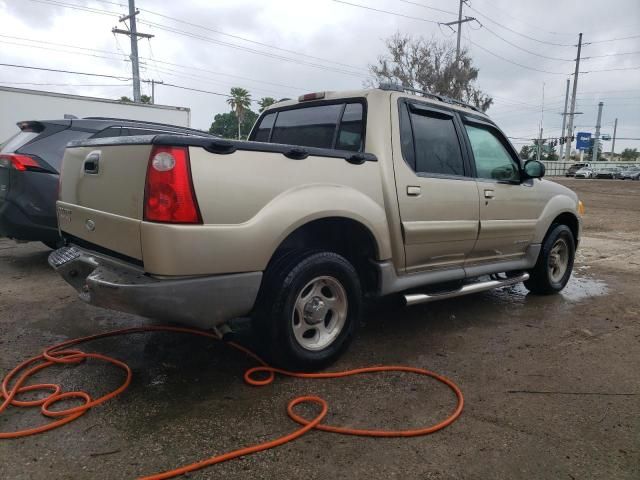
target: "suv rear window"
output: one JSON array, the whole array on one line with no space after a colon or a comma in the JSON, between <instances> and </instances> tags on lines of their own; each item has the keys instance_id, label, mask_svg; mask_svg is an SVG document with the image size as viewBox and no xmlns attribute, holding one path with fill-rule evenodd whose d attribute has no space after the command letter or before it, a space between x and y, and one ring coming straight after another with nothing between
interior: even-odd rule
<instances>
[{"instance_id":1,"label":"suv rear window","mask_svg":"<svg viewBox=\"0 0 640 480\"><path fill-rule=\"evenodd\" d=\"M39 132L20 131L1 144L0 145L0 153L12 153L39 135Z\"/></svg>"},{"instance_id":2,"label":"suv rear window","mask_svg":"<svg viewBox=\"0 0 640 480\"><path fill-rule=\"evenodd\" d=\"M256 141L332 149L359 151L363 150L364 126L364 111L363 104L359 102L337 103L314 105L270 112L263 116L253 131L250 140Z\"/></svg>"}]
</instances>

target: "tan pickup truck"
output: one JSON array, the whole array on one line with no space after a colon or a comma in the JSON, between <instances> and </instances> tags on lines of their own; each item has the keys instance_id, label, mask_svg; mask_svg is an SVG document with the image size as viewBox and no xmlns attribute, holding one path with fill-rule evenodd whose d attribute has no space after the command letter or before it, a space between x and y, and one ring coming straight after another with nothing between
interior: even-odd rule
<instances>
[{"instance_id":1,"label":"tan pickup truck","mask_svg":"<svg viewBox=\"0 0 640 480\"><path fill-rule=\"evenodd\" d=\"M545 166L533 160L522 164L505 135L486 115L465 104L430 94L410 94L400 88L388 86L379 89L311 94L278 103L262 113L247 141L161 135L83 141L70 144L65 153L57 212L60 230L68 245L52 253L48 262L91 304L210 329L236 317L251 316L275 362L300 368L318 368L336 358L354 336L365 297L402 293L410 305L523 282L532 293L560 292L570 277L580 232L582 205L573 191L542 178Z\"/></svg>"}]
</instances>

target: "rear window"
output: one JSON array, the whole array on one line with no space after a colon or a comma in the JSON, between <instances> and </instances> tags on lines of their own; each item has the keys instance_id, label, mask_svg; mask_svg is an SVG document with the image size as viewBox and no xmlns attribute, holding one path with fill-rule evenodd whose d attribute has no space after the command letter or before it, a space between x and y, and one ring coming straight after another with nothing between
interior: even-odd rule
<instances>
[{"instance_id":1,"label":"rear window","mask_svg":"<svg viewBox=\"0 0 640 480\"><path fill-rule=\"evenodd\" d=\"M70 129L66 129L55 133L37 140L21 148L21 153L34 155L42 159L59 172L67 143L74 141L83 140L91 136L90 132L79 131Z\"/></svg>"},{"instance_id":2,"label":"rear window","mask_svg":"<svg viewBox=\"0 0 640 480\"><path fill-rule=\"evenodd\" d=\"M21 131L11 137L0 145L0 153L12 153L39 135L39 132L26 132Z\"/></svg>"},{"instance_id":3,"label":"rear window","mask_svg":"<svg viewBox=\"0 0 640 480\"><path fill-rule=\"evenodd\" d=\"M364 130L364 111L363 104L359 102L341 103L314 105L268 113L262 117L252 134L251 140L255 141L286 144L321 148L359 151L363 150Z\"/></svg>"}]
</instances>

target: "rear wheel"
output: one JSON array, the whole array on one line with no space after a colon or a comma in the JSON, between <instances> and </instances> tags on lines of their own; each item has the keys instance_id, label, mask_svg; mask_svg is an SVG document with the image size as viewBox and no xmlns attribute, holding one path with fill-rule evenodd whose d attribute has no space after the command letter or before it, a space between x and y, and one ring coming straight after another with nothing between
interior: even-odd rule
<instances>
[{"instance_id":1,"label":"rear wheel","mask_svg":"<svg viewBox=\"0 0 640 480\"><path fill-rule=\"evenodd\" d=\"M268 342L268 353L272 361L286 368L310 370L322 368L335 360L353 339L358 325L362 302L361 286L356 270L345 258L332 252L308 250L289 253L275 262L266 273L254 319L263 340Z\"/></svg>"},{"instance_id":2,"label":"rear wheel","mask_svg":"<svg viewBox=\"0 0 640 480\"><path fill-rule=\"evenodd\" d=\"M535 267L530 272L530 279L524 282L526 288L533 293L540 294L550 294L560 292L566 285L571 275L575 256L575 242L573 234L569 227L565 225L554 225L545 239Z\"/></svg>"}]
</instances>

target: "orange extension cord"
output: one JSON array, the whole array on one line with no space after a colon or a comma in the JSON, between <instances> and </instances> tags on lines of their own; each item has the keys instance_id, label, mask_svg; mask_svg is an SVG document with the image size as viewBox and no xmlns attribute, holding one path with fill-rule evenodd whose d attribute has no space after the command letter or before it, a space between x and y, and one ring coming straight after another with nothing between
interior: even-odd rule
<instances>
[{"instance_id":1,"label":"orange extension cord","mask_svg":"<svg viewBox=\"0 0 640 480\"><path fill-rule=\"evenodd\" d=\"M96 353L86 353L69 347L93 340L120 335L149 332L169 332L186 333L221 340L218 335L194 329L164 326L118 329L116 330L66 341L48 348L41 354L22 362L5 376L0 386L0 397L4 399L0 405L0 414L10 406L19 407L40 407L41 414L56 420L44 425L28 429L0 434L0 440L27 436L51 430L75 420L91 408L117 396L131 384L132 372L129 366L114 358ZM329 410L325 400L316 396L300 396L290 401L287 407L288 416L303 427L293 432L273 440L239 449L172 470L141 478L147 480L167 479L238 457L277 447L298 438L313 429L340 434L374 437L408 437L426 435L444 428L456 420L461 414L464 402L462 392L450 379L424 369L404 366L377 366L336 372L318 373L298 373L271 367L253 352L234 342L226 342L241 351L259 363L259 366L248 369L244 375L245 382L253 386L263 386L273 383L276 373L285 376L308 379L328 379L345 377L367 373L390 372L406 372L431 377L449 386L457 396L457 405L454 411L448 418L432 426L408 430L371 430L340 427L321 423ZM83 391L62 392L61 385L48 383L25 385L28 379L36 373L53 365L80 363L86 359L96 359L113 364L126 372L126 379L116 390L95 399ZM306 402L313 403L321 407L320 413L310 421L293 412L296 406ZM82 405L62 410L50 410L53 404L66 398L84 401ZM15 398L19 394L41 390L53 392L44 398L28 401L22 401ZM265 379L256 379L255 374L267 374Z\"/></svg>"}]
</instances>

